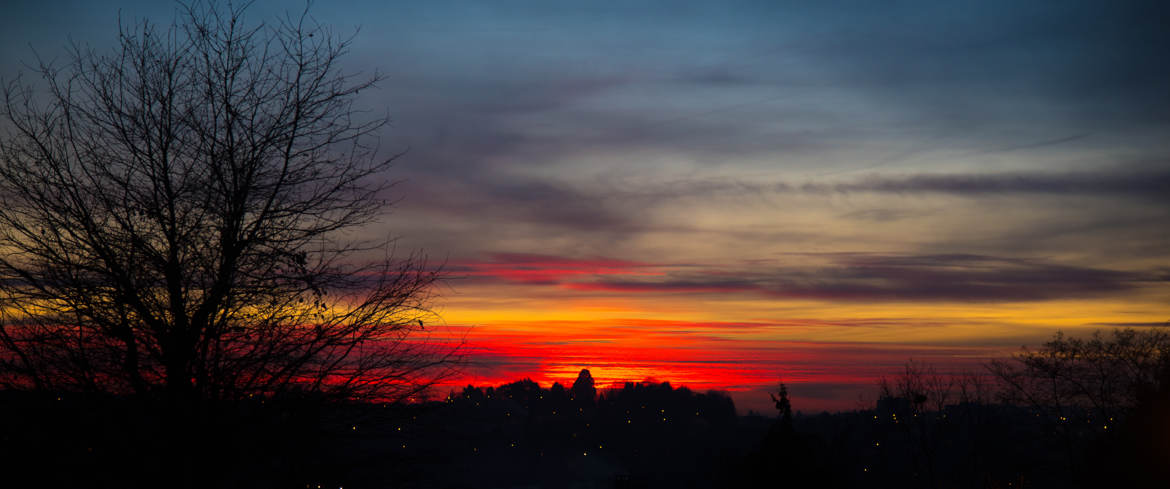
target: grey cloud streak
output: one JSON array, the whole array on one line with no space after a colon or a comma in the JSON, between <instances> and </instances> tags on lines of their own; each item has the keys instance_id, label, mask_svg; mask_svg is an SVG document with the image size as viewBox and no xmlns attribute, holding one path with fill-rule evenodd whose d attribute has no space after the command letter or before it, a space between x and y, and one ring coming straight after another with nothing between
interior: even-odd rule
<instances>
[{"instance_id":1,"label":"grey cloud streak","mask_svg":"<svg viewBox=\"0 0 1170 489\"><path fill-rule=\"evenodd\" d=\"M732 179L686 180L629 191L632 196L710 196L718 194L753 193L797 193L820 194L842 193L939 194L974 197L999 194L1044 195L1139 197L1170 201L1170 171L1145 172L1015 173L987 174L922 174L897 176L877 175L840 182L811 182L801 183L782 181L772 183L740 181Z\"/></svg>"},{"instance_id":2,"label":"grey cloud streak","mask_svg":"<svg viewBox=\"0 0 1170 489\"><path fill-rule=\"evenodd\" d=\"M935 194L977 198L995 195L1048 195L1078 197L1091 196L1145 199L1159 201L1170 200L1170 171L1136 173L1111 173L1099 172L1065 173L949 174L928 174L901 176L875 176L842 182L772 183L721 178L680 180L671 182L642 184L610 181L589 182L585 185L537 179L522 179L455 184L421 196L417 204L427 208L464 212L490 204L506 210L512 218L588 229L637 227L626 206L630 204L652 204L679 198L757 195L780 193L824 194L869 193L908 195L919 194ZM862 213L852 217L886 220L902 216L871 215Z\"/></svg>"},{"instance_id":3,"label":"grey cloud streak","mask_svg":"<svg viewBox=\"0 0 1170 489\"><path fill-rule=\"evenodd\" d=\"M760 266L749 270L726 269L668 274L664 278L603 280L566 284L569 288L616 293L733 293L752 292L776 297L865 301L951 301L996 302L1032 301L1105 296L1167 281L1166 270L1149 272L1070 266L1042 261L967 254L913 255L860 254L821 255L830 260L830 265L821 267L781 266L761 270Z\"/></svg>"},{"instance_id":4,"label":"grey cloud streak","mask_svg":"<svg viewBox=\"0 0 1170 489\"><path fill-rule=\"evenodd\" d=\"M781 190L799 190L809 192L859 192L904 193L928 192L967 196L977 196L993 194L1030 194L1131 196L1170 200L1170 172L1132 173L1095 173L1026 173L1004 174L917 175L904 177L876 177L854 182L834 184L806 184L798 186L779 185Z\"/></svg>"}]
</instances>

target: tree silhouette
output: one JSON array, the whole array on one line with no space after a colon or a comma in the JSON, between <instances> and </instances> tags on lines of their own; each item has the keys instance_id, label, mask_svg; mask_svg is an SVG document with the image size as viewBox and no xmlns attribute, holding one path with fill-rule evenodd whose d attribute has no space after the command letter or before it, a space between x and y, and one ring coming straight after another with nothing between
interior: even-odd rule
<instances>
[{"instance_id":1,"label":"tree silhouette","mask_svg":"<svg viewBox=\"0 0 1170 489\"><path fill-rule=\"evenodd\" d=\"M48 91L42 94L18 80L6 85L0 110L6 131L0 141L0 380L4 388L103 392L161 397L186 406L198 401L280 396L300 392L331 398L395 400L417 393L452 356L422 332L432 285L438 277L419 254L395 258L390 240L354 240L354 233L381 216L390 184L382 176L394 158L379 156L372 142L386 118L368 118L354 108L354 101L381 78L343 73L339 61L350 44L302 12L270 25L246 25L241 7L198 2L181 6L179 21L162 30L146 22L120 28L117 47L108 55L74 45L67 67L40 64L38 75Z\"/></svg>"},{"instance_id":2,"label":"tree silhouette","mask_svg":"<svg viewBox=\"0 0 1170 489\"><path fill-rule=\"evenodd\" d=\"M1060 440L1069 472L1093 485L1116 485L1128 487L1162 487L1170 472L1163 455L1170 447L1164 434L1169 426L1165 413L1170 406L1170 329L1163 325L1140 329L1131 328L1115 329L1108 335L1098 331L1087 337L1071 337L1059 332L1049 341L1034 349L1025 347L1011 359L990 361L988 369L999 383L1001 396L1005 402L1025 406L1050 425L1048 432Z\"/></svg>"},{"instance_id":3,"label":"tree silhouette","mask_svg":"<svg viewBox=\"0 0 1170 489\"><path fill-rule=\"evenodd\" d=\"M998 381L1004 400L1028 406L1053 417L1067 417L1071 410L1085 410L1098 420L1118 419L1132 412L1143 400L1166 390L1170 381L1170 328L1159 326L1139 331L1132 328L1117 329L1107 336L1098 331L1086 338L1071 337L1059 332L1050 340L1037 349L1024 348L1010 360L995 360L987 367Z\"/></svg>"},{"instance_id":4,"label":"tree silhouette","mask_svg":"<svg viewBox=\"0 0 1170 489\"><path fill-rule=\"evenodd\" d=\"M591 404L595 401L597 393L594 383L594 379L588 369L582 369L570 389L573 398L579 402L587 404Z\"/></svg>"},{"instance_id":5,"label":"tree silhouette","mask_svg":"<svg viewBox=\"0 0 1170 489\"><path fill-rule=\"evenodd\" d=\"M885 399L899 399L907 401L915 413L936 412L941 412L951 399L955 389L956 378L950 375L940 374L933 365L911 359L904 364L901 372L896 375L892 381L884 377L879 380L880 395Z\"/></svg>"},{"instance_id":6,"label":"tree silhouette","mask_svg":"<svg viewBox=\"0 0 1170 489\"><path fill-rule=\"evenodd\" d=\"M788 397L788 392L785 384L781 383L778 391L778 395L769 393L778 411L779 416L778 421L780 429L791 432L793 428L792 421L792 412L791 403Z\"/></svg>"},{"instance_id":7,"label":"tree silhouette","mask_svg":"<svg viewBox=\"0 0 1170 489\"><path fill-rule=\"evenodd\" d=\"M945 419L944 411L955 391L956 376L941 373L931 364L911 359L904 364L901 372L896 375L892 381L884 377L879 381L880 397L878 407L886 406L892 416L903 415L897 424L912 443L911 458L921 470L928 486L937 486L939 449L941 441L940 425Z\"/></svg>"}]
</instances>

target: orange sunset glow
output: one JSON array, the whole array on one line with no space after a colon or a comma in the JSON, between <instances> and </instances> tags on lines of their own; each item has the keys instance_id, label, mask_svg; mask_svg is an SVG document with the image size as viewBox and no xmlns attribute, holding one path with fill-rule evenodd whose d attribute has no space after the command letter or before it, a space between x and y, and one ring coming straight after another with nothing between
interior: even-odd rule
<instances>
[{"instance_id":1,"label":"orange sunset glow","mask_svg":"<svg viewBox=\"0 0 1170 489\"><path fill-rule=\"evenodd\" d=\"M810 297L811 292L770 291L756 285L717 279L711 284L661 282L679 273L692 273L693 267L609 259L566 259L549 256L502 255L483 261L450 264L455 276L443 297L442 319L466 341L467 369L444 385L497 385L527 377L545 385L558 382L568 386L582 368L589 368L600 387L620 387L624 382L666 381L700 390L729 390L741 409L764 410L768 405L767 391L782 381L793 387L794 398L809 409L853 409L862 398L872 399L877 381L910 359L929 362L953 373L982 371L981 362L1013 353L1022 345L1040 343L1057 330L1079 335L1105 327L1157 323L1170 312L1163 304L1165 289L1153 288L1117 298L1086 300L963 300L941 297L924 302L890 299L861 302ZM978 272L977 259L976 264L951 270ZM932 267L919 273L945 273Z\"/></svg>"}]
</instances>

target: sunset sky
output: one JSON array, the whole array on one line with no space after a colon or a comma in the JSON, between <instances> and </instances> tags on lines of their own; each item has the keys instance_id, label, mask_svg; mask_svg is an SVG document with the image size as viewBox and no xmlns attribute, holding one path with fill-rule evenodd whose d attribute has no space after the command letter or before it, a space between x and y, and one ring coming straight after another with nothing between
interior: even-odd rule
<instances>
[{"instance_id":1,"label":"sunset sky","mask_svg":"<svg viewBox=\"0 0 1170 489\"><path fill-rule=\"evenodd\" d=\"M1042 341L1058 330L1073 334L1120 326L1149 327L1170 319L1170 14L1160 2L984 1L851 2L321 1L314 8L315 18L346 34L361 26L345 62L348 71L386 74L386 81L362 98L363 108L393 118L381 141L385 153L408 150L391 173L397 204L370 236L399 236L398 250L421 249L450 273L435 302L442 324L467 340L468 365L458 383L496 384L521 378L569 383L586 367L601 384L649 379L731 391L741 409L770 409L765 391L785 381L799 410L850 409L876 395L875 380L913 357L952 372ZM176 8L166 1L7 1L0 23L0 75L10 81L23 62L60 57L69 39L108 50L120 16L168 22ZM257 1L249 14L257 22L299 2Z\"/></svg>"}]
</instances>

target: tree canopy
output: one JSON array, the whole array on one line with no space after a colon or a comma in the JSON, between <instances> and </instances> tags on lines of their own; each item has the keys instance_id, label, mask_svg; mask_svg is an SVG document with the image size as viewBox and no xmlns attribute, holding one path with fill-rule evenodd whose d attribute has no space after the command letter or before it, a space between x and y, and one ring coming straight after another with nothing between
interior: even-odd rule
<instances>
[{"instance_id":1,"label":"tree canopy","mask_svg":"<svg viewBox=\"0 0 1170 489\"><path fill-rule=\"evenodd\" d=\"M40 64L35 87L19 79L5 84L0 110L0 382L5 388L69 390L227 398L305 391L335 397L397 399L423 388L453 353L444 343L426 341L432 286L439 277L421 255L394 256L392 240L358 241L353 234L377 220L389 204L386 171L396 156L379 153L376 137L387 121L354 107L359 95L375 87L381 76L347 73L340 62L351 42L314 21L307 11L267 24L248 24L242 7L198 2L182 5L177 21L163 28L145 21L121 26L116 46L108 54L74 45L67 65Z\"/></svg>"}]
</instances>

